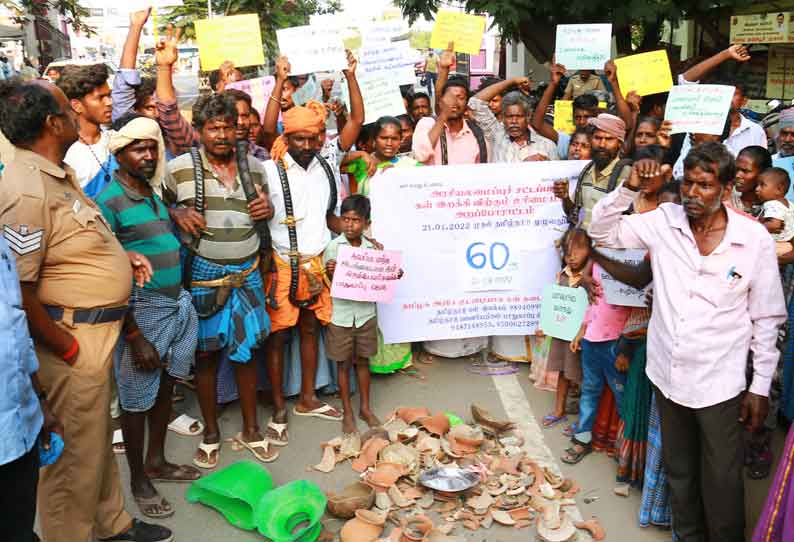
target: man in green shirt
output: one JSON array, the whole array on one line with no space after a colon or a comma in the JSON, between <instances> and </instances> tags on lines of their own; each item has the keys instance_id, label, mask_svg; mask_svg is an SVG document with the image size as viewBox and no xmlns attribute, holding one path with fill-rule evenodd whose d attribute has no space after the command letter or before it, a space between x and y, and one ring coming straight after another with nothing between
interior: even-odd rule
<instances>
[{"instance_id":1,"label":"man in green shirt","mask_svg":"<svg viewBox=\"0 0 794 542\"><path fill-rule=\"evenodd\" d=\"M180 243L172 232L169 213L159 196L164 147L158 122L135 113L129 113L116 120L109 145L119 164L111 181L98 196L96 201L108 223L125 250L139 252L150 260L153 272L151 280L142 287L134 286L128 316L134 320L138 327L120 340L114 358L114 367L120 402L123 410L121 422L131 476L131 491L143 515L154 518L170 517L174 512L170 504L152 485L152 480L187 482L200 478L200 472L192 466L171 464L165 460L164 447L172 402L173 378L188 378L196 350L198 319L189 294L181 287ZM149 422L149 439L145 465L143 459L146 418Z\"/></svg>"}]
</instances>

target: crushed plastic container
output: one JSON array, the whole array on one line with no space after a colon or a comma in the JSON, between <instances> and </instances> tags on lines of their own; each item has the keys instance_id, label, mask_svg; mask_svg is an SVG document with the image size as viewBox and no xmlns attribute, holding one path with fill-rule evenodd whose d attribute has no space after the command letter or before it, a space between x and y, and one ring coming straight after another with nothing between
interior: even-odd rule
<instances>
[{"instance_id":1,"label":"crushed plastic container","mask_svg":"<svg viewBox=\"0 0 794 542\"><path fill-rule=\"evenodd\" d=\"M257 506L264 496L273 490L273 480L266 468L259 464L248 461L240 461L199 479L193 482L186 493L187 501L193 503L199 502L216 509L234 526L246 530L253 530L257 528L256 519L256 512Z\"/></svg>"},{"instance_id":2,"label":"crushed plastic container","mask_svg":"<svg viewBox=\"0 0 794 542\"><path fill-rule=\"evenodd\" d=\"M327 500L325 495L317 485L306 480L296 480L280 487L266 494L259 502L254 511L255 519L259 532L273 542L313 542L318 538L322 528L320 521L325 511Z\"/></svg>"}]
</instances>

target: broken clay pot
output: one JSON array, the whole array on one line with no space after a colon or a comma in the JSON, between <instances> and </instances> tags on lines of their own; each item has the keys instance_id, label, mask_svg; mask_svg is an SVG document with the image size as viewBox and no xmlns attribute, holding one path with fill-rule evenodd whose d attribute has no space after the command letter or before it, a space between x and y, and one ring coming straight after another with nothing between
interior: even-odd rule
<instances>
[{"instance_id":1,"label":"broken clay pot","mask_svg":"<svg viewBox=\"0 0 794 542\"><path fill-rule=\"evenodd\" d=\"M401 529L402 531L401 542L419 542L425 540L434 527L432 521L429 517L422 515L417 515L404 518L402 522Z\"/></svg>"},{"instance_id":2,"label":"broken clay pot","mask_svg":"<svg viewBox=\"0 0 794 542\"><path fill-rule=\"evenodd\" d=\"M574 524L575 528L587 530L591 535L594 541L601 541L605 539L606 533L604 529L596 518L591 519L586 521L580 522L575 522Z\"/></svg>"},{"instance_id":3,"label":"broken clay pot","mask_svg":"<svg viewBox=\"0 0 794 542\"><path fill-rule=\"evenodd\" d=\"M513 526L516 522L509 513L501 510L494 510L490 513L494 521L502 525L509 526Z\"/></svg>"},{"instance_id":4,"label":"broken clay pot","mask_svg":"<svg viewBox=\"0 0 794 542\"><path fill-rule=\"evenodd\" d=\"M378 464L376 468L368 473L365 478L366 483L374 487L375 491L385 491L394 485L399 478L407 473L406 466L394 463L383 462Z\"/></svg>"},{"instance_id":5,"label":"broken clay pot","mask_svg":"<svg viewBox=\"0 0 794 542\"><path fill-rule=\"evenodd\" d=\"M439 436L445 436L450 429L450 422L446 415L442 413L437 413L437 414L420 419L419 424L430 433Z\"/></svg>"},{"instance_id":6,"label":"broken clay pot","mask_svg":"<svg viewBox=\"0 0 794 542\"><path fill-rule=\"evenodd\" d=\"M362 520L357 517L345 523L340 533L341 542L374 542L380 535L383 531L383 526L370 523Z\"/></svg>"},{"instance_id":7,"label":"broken clay pot","mask_svg":"<svg viewBox=\"0 0 794 542\"><path fill-rule=\"evenodd\" d=\"M327 508L330 514L336 517L344 519L350 519L354 517L357 510L371 508L375 501L375 492L373 488L361 482L357 482L346 487L339 493L328 493L327 498Z\"/></svg>"},{"instance_id":8,"label":"broken clay pot","mask_svg":"<svg viewBox=\"0 0 794 542\"><path fill-rule=\"evenodd\" d=\"M500 420L494 417L485 409L475 404L471 405L471 413L474 420L485 429L497 435L515 428L515 424L507 420Z\"/></svg>"},{"instance_id":9,"label":"broken clay pot","mask_svg":"<svg viewBox=\"0 0 794 542\"><path fill-rule=\"evenodd\" d=\"M355 514L356 518L367 523L378 526L384 526L387 518L388 513L369 510L357 510Z\"/></svg>"},{"instance_id":10,"label":"broken clay pot","mask_svg":"<svg viewBox=\"0 0 794 542\"><path fill-rule=\"evenodd\" d=\"M410 471L414 469L418 463L420 453L414 448L398 442L385 447L379 452L380 460L384 462L399 464L405 466L406 470Z\"/></svg>"},{"instance_id":11,"label":"broken clay pot","mask_svg":"<svg viewBox=\"0 0 794 542\"><path fill-rule=\"evenodd\" d=\"M352 463L352 468L357 472L363 472L368 468L374 465L377 461L379 452L384 448L389 445L389 441L380 437L376 437L366 441L361 450L360 454Z\"/></svg>"},{"instance_id":12,"label":"broken clay pot","mask_svg":"<svg viewBox=\"0 0 794 542\"><path fill-rule=\"evenodd\" d=\"M421 407L414 408L412 407L403 407L396 410L396 415L409 425L414 423L423 418L428 417L432 414L430 412L427 408Z\"/></svg>"}]
</instances>

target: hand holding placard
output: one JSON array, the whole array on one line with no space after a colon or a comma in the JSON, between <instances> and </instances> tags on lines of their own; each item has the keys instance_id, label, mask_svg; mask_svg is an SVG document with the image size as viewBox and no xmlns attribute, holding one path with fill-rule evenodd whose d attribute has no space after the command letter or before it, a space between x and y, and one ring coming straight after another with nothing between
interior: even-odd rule
<instances>
[{"instance_id":1,"label":"hand holding placard","mask_svg":"<svg viewBox=\"0 0 794 542\"><path fill-rule=\"evenodd\" d=\"M389 303L393 300L398 281L401 276L402 253L398 251L385 251L353 247L349 245L340 245L333 269L333 280L330 294L334 298L358 301Z\"/></svg>"},{"instance_id":2,"label":"hand holding placard","mask_svg":"<svg viewBox=\"0 0 794 542\"><path fill-rule=\"evenodd\" d=\"M276 31L280 54L289 58L292 68L292 74L298 75L324 71L341 71L348 67L344 45L339 28L315 27L307 25L282 29Z\"/></svg>"},{"instance_id":3,"label":"hand holding placard","mask_svg":"<svg viewBox=\"0 0 794 542\"><path fill-rule=\"evenodd\" d=\"M579 331L584 318L588 303L587 292L582 288L572 288L553 284L544 287L541 308L540 327L545 335L568 341L572 341Z\"/></svg>"}]
</instances>

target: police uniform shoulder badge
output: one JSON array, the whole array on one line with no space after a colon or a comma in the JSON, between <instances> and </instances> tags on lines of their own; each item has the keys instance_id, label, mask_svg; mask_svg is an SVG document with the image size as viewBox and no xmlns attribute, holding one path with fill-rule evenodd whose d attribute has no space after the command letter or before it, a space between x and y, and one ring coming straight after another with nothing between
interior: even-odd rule
<instances>
[{"instance_id":1,"label":"police uniform shoulder badge","mask_svg":"<svg viewBox=\"0 0 794 542\"><path fill-rule=\"evenodd\" d=\"M40 228L33 231L26 225L19 225L15 228L7 224L3 226L3 235L12 251L19 256L23 256L40 250L44 231Z\"/></svg>"}]
</instances>

